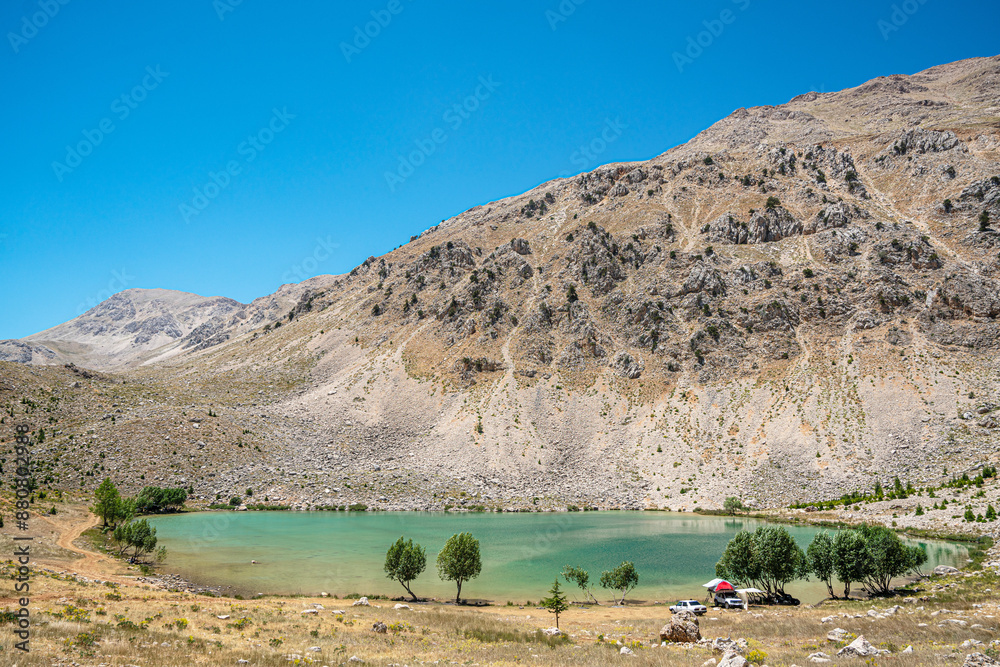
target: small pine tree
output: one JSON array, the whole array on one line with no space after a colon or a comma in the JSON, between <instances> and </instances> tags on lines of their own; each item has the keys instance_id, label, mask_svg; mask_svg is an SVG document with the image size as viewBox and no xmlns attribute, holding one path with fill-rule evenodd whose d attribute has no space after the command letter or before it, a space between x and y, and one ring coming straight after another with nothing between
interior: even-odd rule
<instances>
[{"instance_id":1,"label":"small pine tree","mask_svg":"<svg viewBox=\"0 0 1000 667\"><path fill-rule=\"evenodd\" d=\"M559 629L559 615L563 612L569 609L566 596L561 592L558 577L554 582L553 586L549 590L550 596L541 600L541 606L545 608L551 613L555 614L556 628Z\"/></svg>"},{"instance_id":2,"label":"small pine tree","mask_svg":"<svg viewBox=\"0 0 1000 667\"><path fill-rule=\"evenodd\" d=\"M964 520L967 522L976 522L976 517L971 509L967 509L964 514Z\"/></svg>"},{"instance_id":3,"label":"small pine tree","mask_svg":"<svg viewBox=\"0 0 1000 667\"><path fill-rule=\"evenodd\" d=\"M990 216L988 211L985 210L980 213L979 219L980 231L987 231L989 227Z\"/></svg>"},{"instance_id":4,"label":"small pine tree","mask_svg":"<svg viewBox=\"0 0 1000 667\"><path fill-rule=\"evenodd\" d=\"M915 512L915 516L921 516L924 514L924 510L920 504L919 503L916 507Z\"/></svg>"},{"instance_id":5,"label":"small pine tree","mask_svg":"<svg viewBox=\"0 0 1000 667\"><path fill-rule=\"evenodd\" d=\"M996 511L992 504L989 504L986 510L985 517L987 521L995 521L997 517Z\"/></svg>"}]
</instances>

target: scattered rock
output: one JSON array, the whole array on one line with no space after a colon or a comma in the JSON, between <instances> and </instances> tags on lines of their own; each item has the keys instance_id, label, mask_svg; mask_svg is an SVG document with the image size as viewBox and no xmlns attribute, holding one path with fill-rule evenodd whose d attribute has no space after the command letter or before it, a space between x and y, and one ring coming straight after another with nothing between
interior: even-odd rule
<instances>
[{"instance_id":1,"label":"scattered rock","mask_svg":"<svg viewBox=\"0 0 1000 667\"><path fill-rule=\"evenodd\" d=\"M731 651L724 654L717 667L749 667L749 663L741 654Z\"/></svg>"},{"instance_id":2,"label":"scattered rock","mask_svg":"<svg viewBox=\"0 0 1000 667\"><path fill-rule=\"evenodd\" d=\"M849 633L844 629L840 628L836 628L827 634L827 640L833 642L838 642L842 641L846 638Z\"/></svg>"},{"instance_id":3,"label":"scattered rock","mask_svg":"<svg viewBox=\"0 0 1000 667\"><path fill-rule=\"evenodd\" d=\"M889 651L877 648L867 641L864 635L860 635L850 644L837 652L837 657L848 657L852 656L863 657L869 657L889 654Z\"/></svg>"},{"instance_id":4,"label":"scattered rock","mask_svg":"<svg viewBox=\"0 0 1000 667\"><path fill-rule=\"evenodd\" d=\"M361 597L352 604L352 606L371 606L369 601L367 597Z\"/></svg>"},{"instance_id":5,"label":"scattered rock","mask_svg":"<svg viewBox=\"0 0 1000 667\"><path fill-rule=\"evenodd\" d=\"M511 248L519 255L526 255L531 254L530 244L526 239L520 238L516 238L511 241Z\"/></svg>"},{"instance_id":6,"label":"scattered rock","mask_svg":"<svg viewBox=\"0 0 1000 667\"><path fill-rule=\"evenodd\" d=\"M372 630L377 633L383 634L387 633L388 628L386 624L380 621L376 621L372 626Z\"/></svg>"},{"instance_id":7,"label":"scattered rock","mask_svg":"<svg viewBox=\"0 0 1000 667\"><path fill-rule=\"evenodd\" d=\"M699 623L697 618L693 613L687 612L681 612L672 616L668 624L661 629L659 634L660 642L665 641L675 643L685 643L698 642L701 638Z\"/></svg>"}]
</instances>

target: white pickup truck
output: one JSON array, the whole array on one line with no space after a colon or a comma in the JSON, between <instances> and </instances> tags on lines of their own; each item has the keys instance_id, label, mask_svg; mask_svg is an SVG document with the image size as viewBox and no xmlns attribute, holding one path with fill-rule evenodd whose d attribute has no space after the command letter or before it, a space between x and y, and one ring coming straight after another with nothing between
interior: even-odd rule
<instances>
[{"instance_id":1,"label":"white pickup truck","mask_svg":"<svg viewBox=\"0 0 1000 667\"><path fill-rule=\"evenodd\" d=\"M698 615L704 615L707 611L707 607L696 600L682 600L673 605L668 608L672 613L689 612Z\"/></svg>"}]
</instances>

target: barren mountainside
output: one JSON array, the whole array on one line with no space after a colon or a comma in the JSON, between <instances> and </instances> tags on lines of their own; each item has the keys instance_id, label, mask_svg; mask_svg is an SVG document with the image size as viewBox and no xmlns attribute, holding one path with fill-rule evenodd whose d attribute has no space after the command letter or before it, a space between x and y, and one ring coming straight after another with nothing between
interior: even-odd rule
<instances>
[{"instance_id":1,"label":"barren mountainside","mask_svg":"<svg viewBox=\"0 0 1000 667\"><path fill-rule=\"evenodd\" d=\"M383 508L497 507L717 507L728 494L759 505L832 497L897 477L916 485L996 461L1000 289L1000 56L941 65L911 76L882 77L843 92L800 95L785 105L737 110L690 141L646 162L614 164L461 213L343 276L317 278L248 304L160 290L127 290L71 322L0 348L0 399L11 419L26 412L47 434L35 450L50 485L91 489L108 473L129 488L152 483L190 485L204 501L254 490L254 499L317 506L363 503Z\"/></svg>"}]
</instances>

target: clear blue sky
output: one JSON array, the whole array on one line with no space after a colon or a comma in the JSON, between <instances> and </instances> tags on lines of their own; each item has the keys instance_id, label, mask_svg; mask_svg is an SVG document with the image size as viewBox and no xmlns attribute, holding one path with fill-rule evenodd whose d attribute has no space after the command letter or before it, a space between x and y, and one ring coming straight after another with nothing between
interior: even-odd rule
<instances>
[{"instance_id":1,"label":"clear blue sky","mask_svg":"<svg viewBox=\"0 0 1000 667\"><path fill-rule=\"evenodd\" d=\"M477 2L206 0L145 1L8 0L0 11L0 126L5 127L0 175L0 338L24 336L72 318L84 307L124 287L163 287L248 301L290 281L322 273L341 273L468 207L521 192L561 174L582 172L605 162L650 158L689 138L739 106L782 103L807 90L833 91L882 75L912 73L943 62L1000 53L1000 10L996 2L939 1L806 3L753 0L652 3L594 0ZM621 131L599 156L576 153L601 134L608 121L621 123ZM704 48L678 67L674 56L700 37ZM429 152L411 172L399 160L419 149ZM377 18L387 25L366 26L375 37L356 40L356 31Z\"/></svg>"}]
</instances>

